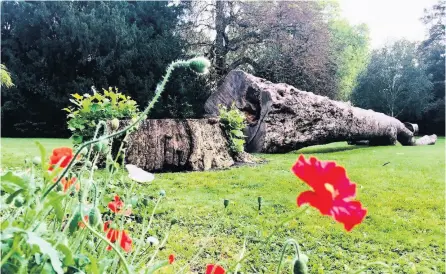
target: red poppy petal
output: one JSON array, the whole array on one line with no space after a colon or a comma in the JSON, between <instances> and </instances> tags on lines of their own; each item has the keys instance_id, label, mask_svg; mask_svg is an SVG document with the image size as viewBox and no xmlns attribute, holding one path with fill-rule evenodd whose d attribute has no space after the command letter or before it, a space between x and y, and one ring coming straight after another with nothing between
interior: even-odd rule
<instances>
[{"instance_id":1,"label":"red poppy petal","mask_svg":"<svg viewBox=\"0 0 446 274\"><path fill-rule=\"evenodd\" d=\"M298 206L300 206L307 203L316 208L320 211L321 214L326 215L330 215L330 210L332 206L332 202L333 202L331 197L327 195L319 195L315 192L311 191L306 191L304 192L303 192L298 196L297 201Z\"/></svg>"},{"instance_id":2,"label":"red poppy petal","mask_svg":"<svg viewBox=\"0 0 446 274\"><path fill-rule=\"evenodd\" d=\"M224 274L225 272L224 268L220 267L222 266L212 264L208 264L206 270L206 274Z\"/></svg>"},{"instance_id":3,"label":"red poppy petal","mask_svg":"<svg viewBox=\"0 0 446 274\"><path fill-rule=\"evenodd\" d=\"M117 207L115 202L109 202L108 207L111 211L116 213L118 212Z\"/></svg>"},{"instance_id":4,"label":"red poppy petal","mask_svg":"<svg viewBox=\"0 0 446 274\"><path fill-rule=\"evenodd\" d=\"M120 246L127 252L130 252L132 248L132 240L126 232L127 231L122 231L121 236Z\"/></svg>"},{"instance_id":5,"label":"red poppy petal","mask_svg":"<svg viewBox=\"0 0 446 274\"><path fill-rule=\"evenodd\" d=\"M333 207L332 212L333 218L344 225L344 228L348 231L352 231L353 227L361 223L364 219L367 213L367 209L363 208L359 201L352 201L340 203Z\"/></svg>"},{"instance_id":6,"label":"red poppy petal","mask_svg":"<svg viewBox=\"0 0 446 274\"><path fill-rule=\"evenodd\" d=\"M173 264L173 263L175 259L175 257L172 253L170 256L169 254L168 260L169 264Z\"/></svg>"}]
</instances>

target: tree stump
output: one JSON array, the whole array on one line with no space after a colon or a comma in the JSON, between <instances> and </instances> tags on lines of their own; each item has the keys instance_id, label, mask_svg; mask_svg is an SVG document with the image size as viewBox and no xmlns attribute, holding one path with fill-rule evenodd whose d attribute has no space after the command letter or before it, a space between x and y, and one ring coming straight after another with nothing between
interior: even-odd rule
<instances>
[{"instance_id":1,"label":"tree stump","mask_svg":"<svg viewBox=\"0 0 446 274\"><path fill-rule=\"evenodd\" d=\"M366 140L369 145L393 145L398 141L403 145L417 145L413 133L419 128L407 123L408 128L397 119L384 114L351 106L349 103L335 101L312 93L299 90L292 86L282 83L273 83L244 72L240 70L234 70L229 73L220 87L205 103L205 110L211 116L219 115L218 105L230 106L234 101L237 108L245 112L248 123L245 133L247 137L246 148L248 152L267 152L272 153L287 152L308 146L339 141L362 142Z\"/></svg>"},{"instance_id":2,"label":"tree stump","mask_svg":"<svg viewBox=\"0 0 446 274\"><path fill-rule=\"evenodd\" d=\"M183 120L173 119L150 119L142 121L138 129L129 134L125 147L126 153L126 163L135 165L147 171L174 171L191 170L193 171L226 168L233 165L234 161L229 152L229 146L227 141L217 119L187 119ZM130 121L121 121L120 129L127 126ZM116 144L114 148L116 151Z\"/></svg>"}]
</instances>

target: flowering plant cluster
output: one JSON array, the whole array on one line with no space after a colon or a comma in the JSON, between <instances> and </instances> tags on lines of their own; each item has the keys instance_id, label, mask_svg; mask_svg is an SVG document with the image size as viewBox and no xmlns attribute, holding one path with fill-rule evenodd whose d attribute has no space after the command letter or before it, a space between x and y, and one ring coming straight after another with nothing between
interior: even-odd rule
<instances>
[{"instance_id":1,"label":"flowering plant cluster","mask_svg":"<svg viewBox=\"0 0 446 274\"><path fill-rule=\"evenodd\" d=\"M173 62L169 67L163 80L158 86L154 98L143 113L128 126L111 134L104 130L104 134L99 136L100 129L106 126L104 120L99 123L92 139L80 145L77 151L65 147L54 149L51 156L47 157L45 149L38 143L41 155L33 160L28 171L20 173L10 171L1 176L2 203L1 236L1 273L152 273L173 267L175 263L175 255L171 254L165 258L158 258L158 253L166 245L169 231L161 242L149 233L153 225L153 217L158 205L166 194L164 190L160 191L158 196L148 199L140 199L132 192L136 183L148 183L155 179L153 175L133 165L127 165L122 161L120 165L116 166L118 159L125 159L125 150L121 147L117 155L112 155L109 149L98 148L96 144L109 145L106 141L117 136L124 135L124 139L148 113L159 97L174 68L187 67L199 73L205 73L210 65L205 58L194 58L190 60ZM323 162L314 158L306 159L301 155L291 171L312 188L300 194L296 199L299 207L307 204L344 225L345 230L350 231L364 220L367 211L356 199L356 185L347 178L345 169L333 162ZM278 264L277 273L280 273L285 251L288 246L294 246L295 257L292 263L292 273L308 273L307 256L301 251L296 239L287 239L283 247L281 259ZM203 273L210 274L238 273L244 261L260 248L254 248L248 252L243 248L239 258L232 266L223 265L217 262L202 267ZM140 231L127 225L132 222L133 211L142 205L146 208L152 207L152 213L143 217L142 225ZM106 176L94 177L96 162L100 156L106 158ZM111 193L107 186L116 178L126 187L123 195ZM281 226L291 220L285 220L263 241L267 247L271 244L272 237ZM184 273L193 259L176 273ZM224 208L229 207L229 200L223 200ZM259 196L258 201L260 210L263 200ZM305 206L293 219L306 210ZM169 227L175 225L176 221L172 220ZM120 169L124 165L125 171Z\"/></svg>"}]
</instances>

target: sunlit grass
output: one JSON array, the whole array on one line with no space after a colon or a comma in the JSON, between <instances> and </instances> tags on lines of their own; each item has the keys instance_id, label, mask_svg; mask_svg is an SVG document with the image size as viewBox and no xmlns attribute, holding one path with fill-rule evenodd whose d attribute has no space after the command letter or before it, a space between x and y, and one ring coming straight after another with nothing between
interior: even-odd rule
<instances>
[{"instance_id":1,"label":"sunlit grass","mask_svg":"<svg viewBox=\"0 0 446 274\"><path fill-rule=\"evenodd\" d=\"M445 273L445 176L444 137L435 146L405 147L401 146L383 147L371 147L349 146L345 143L339 143L302 149L296 153L269 155L259 155L267 160L266 164L241 167L217 171L156 174L156 179L151 185L137 185L135 193L141 196L157 195L159 189L166 189L167 195L157 212L157 221L165 224L173 218L179 219L170 234L167 248L160 252L161 257L174 253L177 257L176 266L181 266L197 252L201 245L205 246L204 252L197 261L191 264L191 271L203 273L206 264L220 262L226 267L231 265L238 256L245 236L249 236L248 251L260 245L254 240L259 236L264 239L273 228L282 220L297 213L296 198L299 193L309 188L291 173L290 169L300 153L315 156L323 160L333 160L346 168L350 179L358 184L358 198L368 210L368 215L364 222L349 233L328 217L320 216L316 210L310 209L296 221L287 224L274 239L272 246L252 255L243 266L243 272L255 272L272 273L277 265L283 243L289 236L297 240L309 257L310 273L345 273L350 269L357 269L372 261L381 261L391 265L397 273ZM2 138L2 168L24 167L23 157L39 155L33 139L16 139ZM70 145L69 140L55 139L39 139L48 150L58 146ZM209 238L204 238L210 227L219 219L223 219ZM262 196L264 200L261 215L257 209L257 196ZM155 228L150 234L163 238L164 230ZM223 209L223 198L231 200L226 214ZM121 193L124 189L118 185L109 191ZM370 273L383 273L384 268L373 268Z\"/></svg>"}]
</instances>

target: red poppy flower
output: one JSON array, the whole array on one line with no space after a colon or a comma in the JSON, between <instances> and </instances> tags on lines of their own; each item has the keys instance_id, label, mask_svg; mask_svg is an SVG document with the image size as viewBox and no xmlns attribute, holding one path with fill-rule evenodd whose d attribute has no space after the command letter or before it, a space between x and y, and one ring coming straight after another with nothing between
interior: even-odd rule
<instances>
[{"instance_id":1,"label":"red poppy flower","mask_svg":"<svg viewBox=\"0 0 446 274\"><path fill-rule=\"evenodd\" d=\"M123 231L121 231L121 237L120 244L121 248L123 248L126 252L130 252L132 248L132 240L125 230Z\"/></svg>"},{"instance_id":2,"label":"red poppy flower","mask_svg":"<svg viewBox=\"0 0 446 274\"><path fill-rule=\"evenodd\" d=\"M108 221L104 223L104 232L108 233L107 234L106 236L109 241L113 243L118 239L119 234L119 230L114 229L110 227L110 226L112 222L110 221ZM111 250L111 247L110 248Z\"/></svg>"},{"instance_id":3,"label":"red poppy flower","mask_svg":"<svg viewBox=\"0 0 446 274\"><path fill-rule=\"evenodd\" d=\"M223 274L225 273L225 269L222 267L218 265L210 264L208 264L206 270L206 274Z\"/></svg>"},{"instance_id":4,"label":"red poppy flower","mask_svg":"<svg viewBox=\"0 0 446 274\"><path fill-rule=\"evenodd\" d=\"M50 160L49 171L53 170L56 165L61 161L60 166L62 168L64 168L69 164L73 157L73 152L71 148L67 147L60 147L62 148L58 148L54 149L52 155L50 156Z\"/></svg>"},{"instance_id":5,"label":"red poppy flower","mask_svg":"<svg viewBox=\"0 0 446 274\"><path fill-rule=\"evenodd\" d=\"M63 191L65 192L76 182L77 178L74 177L67 180L67 178L63 177L65 178L62 178L61 182L63 186ZM75 185L76 191L79 191L79 187L80 188L78 184Z\"/></svg>"},{"instance_id":6,"label":"red poppy flower","mask_svg":"<svg viewBox=\"0 0 446 274\"><path fill-rule=\"evenodd\" d=\"M292 168L293 173L310 186L314 190L302 192L297 198L297 202L298 206L307 203L316 208L324 215L331 216L337 221L343 224L345 229L349 231L356 225L362 222L366 215L367 209L363 208L360 202L354 200L356 193L356 184L350 181L346 174L345 169L341 166L337 166L335 162L323 162L314 157L307 160L301 154L299 158Z\"/></svg>"},{"instance_id":7,"label":"red poppy flower","mask_svg":"<svg viewBox=\"0 0 446 274\"><path fill-rule=\"evenodd\" d=\"M124 206L123 200L122 202L117 194L114 198L114 201L110 202L108 205L109 209L115 213L117 213L121 212L121 211Z\"/></svg>"},{"instance_id":8,"label":"red poppy flower","mask_svg":"<svg viewBox=\"0 0 446 274\"><path fill-rule=\"evenodd\" d=\"M175 259L175 257L172 253L170 256L169 254L168 260L169 264L173 264L173 263Z\"/></svg>"},{"instance_id":9,"label":"red poppy flower","mask_svg":"<svg viewBox=\"0 0 446 274\"><path fill-rule=\"evenodd\" d=\"M107 234L106 236L109 241L113 243L114 243L118 240L120 241L120 245L122 249L123 249L127 252L130 252L132 248L132 240L125 230L121 231L110 227L111 221L108 221L104 223L104 230ZM108 245L107 250L111 250L112 248L113 247L109 246Z\"/></svg>"}]
</instances>

